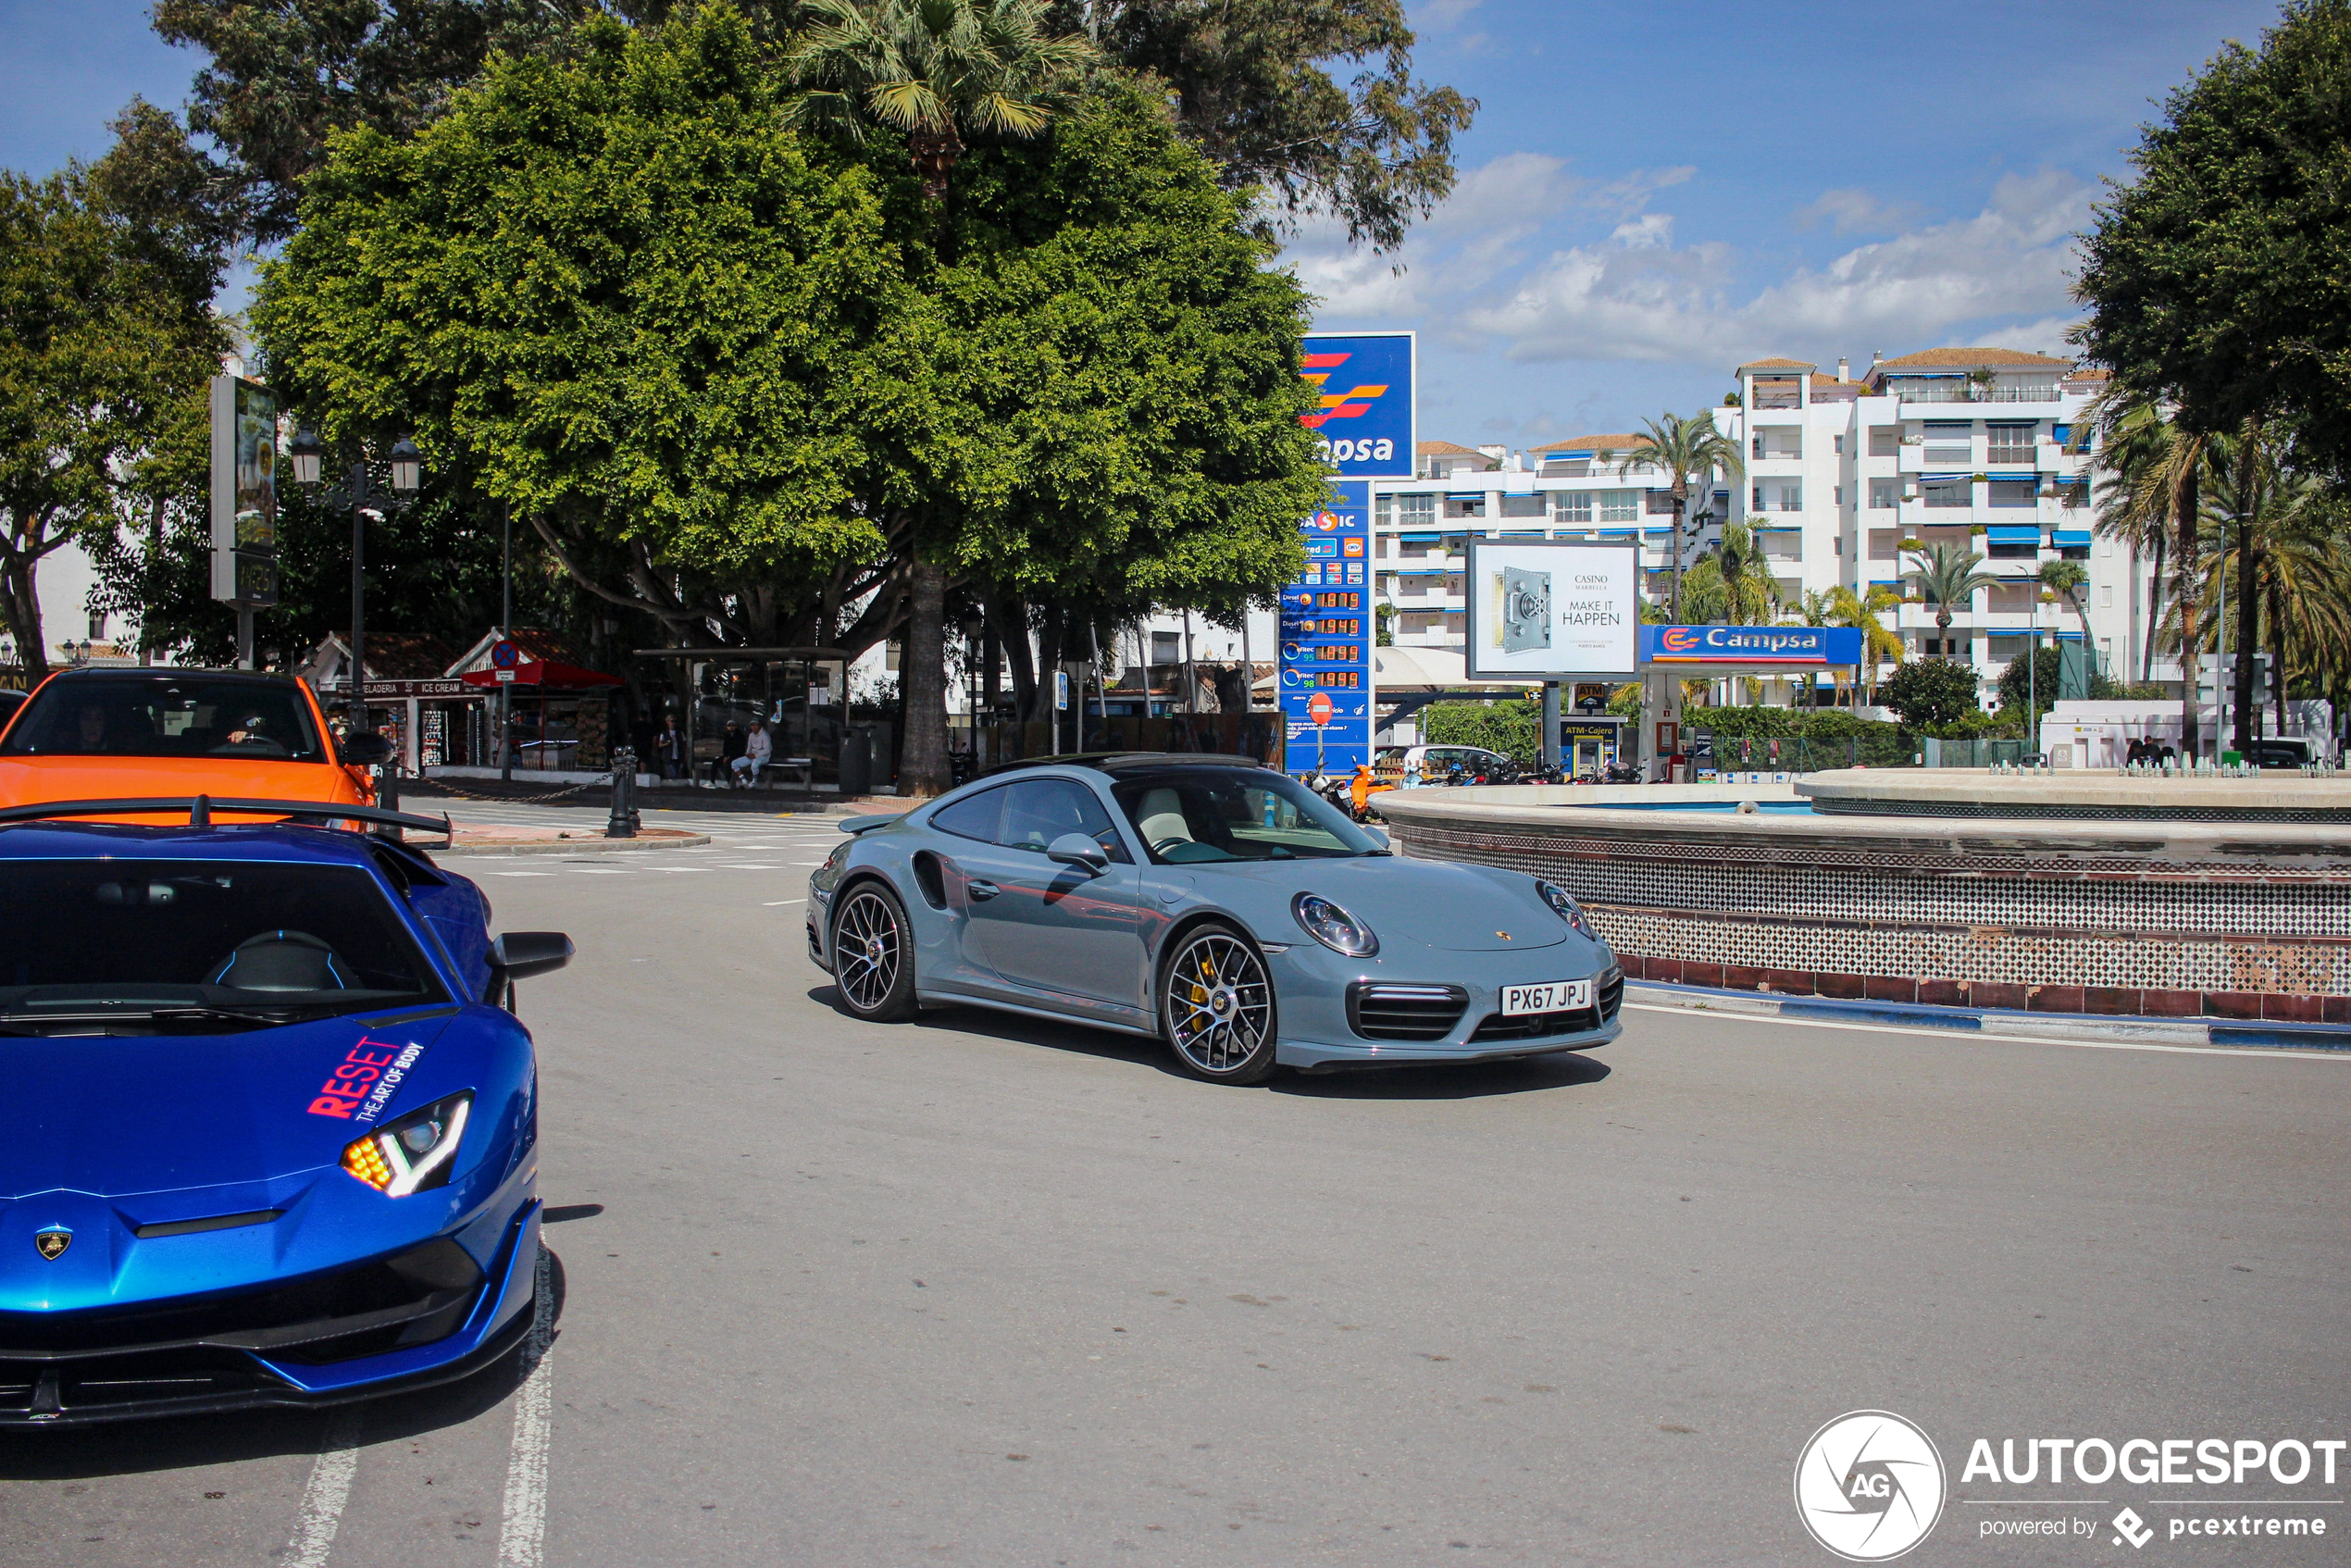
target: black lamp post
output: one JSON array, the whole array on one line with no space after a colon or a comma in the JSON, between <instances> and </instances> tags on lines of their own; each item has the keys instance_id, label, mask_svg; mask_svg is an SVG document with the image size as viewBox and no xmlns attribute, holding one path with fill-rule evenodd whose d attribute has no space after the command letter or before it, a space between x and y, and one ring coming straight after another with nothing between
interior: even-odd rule
<instances>
[{"instance_id":1,"label":"black lamp post","mask_svg":"<svg viewBox=\"0 0 2351 1568\"><path fill-rule=\"evenodd\" d=\"M974 612L966 615L960 625L966 641L966 685L970 736L970 759L974 777L977 776L981 764L981 670L986 624L983 615Z\"/></svg>"},{"instance_id":2,"label":"black lamp post","mask_svg":"<svg viewBox=\"0 0 2351 1568\"><path fill-rule=\"evenodd\" d=\"M321 492L323 448L315 431L305 428L298 431L290 447L296 482L332 507L349 507L352 516L352 614L347 711L354 734L368 729L364 692L365 607L364 560L364 528L366 513L372 509L388 516L413 504L421 484L421 454L405 435L388 453L391 486L388 491L373 483L364 454L355 458L342 483Z\"/></svg>"}]
</instances>

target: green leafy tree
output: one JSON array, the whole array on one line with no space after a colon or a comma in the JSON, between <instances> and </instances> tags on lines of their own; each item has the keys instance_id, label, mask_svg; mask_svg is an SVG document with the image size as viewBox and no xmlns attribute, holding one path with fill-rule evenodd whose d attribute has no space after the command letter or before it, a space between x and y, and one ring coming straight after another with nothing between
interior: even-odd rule
<instances>
[{"instance_id":1,"label":"green leafy tree","mask_svg":"<svg viewBox=\"0 0 2351 1568\"><path fill-rule=\"evenodd\" d=\"M151 10L155 30L167 43L201 49L206 57L193 81L189 128L222 151L215 174L240 227L260 243L273 243L294 232L303 181L324 163L331 134L363 127L397 138L411 136L446 109L454 90L478 76L493 52L519 55L569 52L576 26L603 8L591 0L157 0Z\"/></svg>"},{"instance_id":2,"label":"green leafy tree","mask_svg":"<svg viewBox=\"0 0 2351 1568\"><path fill-rule=\"evenodd\" d=\"M2139 178L2115 193L2087 240L2077 292L2092 309L2078 341L2135 394L2171 401L2188 429L2208 434L2240 429L2250 418L2281 418L2312 463L2342 474L2351 466L2351 280L2339 265L2351 233L2351 0L2292 0L2257 50L2228 42L2196 76L2167 98L2161 122L2146 127L2133 157Z\"/></svg>"},{"instance_id":3,"label":"green leafy tree","mask_svg":"<svg viewBox=\"0 0 2351 1568\"><path fill-rule=\"evenodd\" d=\"M1309 214L1326 215L1345 226L1350 241L1384 253L1399 247L1413 217L1424 217L1454 188L1453 138L1470 128L1478 105L1453 89L1414 80L1411 54L1415 40L1399 0L1225 0L1212 6L1190 0L1061 0L1064 26L1089 26L1111 58L1168 85L1180 132L1216 163L1228 190L1262 189L1289 224ZM1340 63L1362 69L1343 82L1329 68Z\"/></svg>"},{"instance_id":4,"label":"green leafy tree","mask_svg":"<svg viewBox=\"0 0 2351 1568\"><path fill-rule=\"evenodd\" d=\"M907 453L926 437L922 368L899 332L910 297L880 184L870 170L826 156L780 125L783 93L740 15L716 6L691 22L637 35L609 22L590 25L578 64L509 60L410 141L362 127L346 134L309 183L302 230L266 270L254 314L278 383L337 440L412 428L435 470L461 470L514 513L588 595L656 617L676 640L827 642L845 633L868 646L894 625L902 579L881 566L914 488Z\"/></svg>"},{"instance_id":5,"label":"green leafy tree","mask_svg":"<svg viewBox=\"0 0 2351 1568\"><path fill-rule=\"evenodd\" d=\"M836 124L858 135L869 122L901 131L927 198L943 201L970 137L1031 138L1045 130L1067 83L1092 56L1083 40L1049 31L1043 0L805 0L812 23L789 56L792 81L802 91L784 106L787 125ZM937 793L949 786L944 628L948 577L939 559L946 545L918 528L909 550L909 611L902 664L906 703L901 785L917 794ZM943 224L942 245L952 247L960 230Z\"/></svg>"},{"instance_id":6,"label":"green leafy tree","mask_svg":"<svg viewBox=\"0 0 2351 1568\"><path fill-rule=\"evenodd\" d=\"M1975 674L1971 666L1942 658L1922 658L1904 662L1881 688L1885 702L1908 728L1934 728L1954 725L1980 712Z\"/></svg>"},{"instance_id":7,"label":"green leafy tree","mask_svg":"<svg viewBox=\"0 0 2351 1568\"><path fill-rule=\"evenodd\" d=\"M0 172L0 612L29 676L37 678L48 668L36 584L40 564L70 541L102 541L117 528L136 471L186 418L227 345L225 331L208 309L224 261L202 212L172 201L174 184L188 175L170 156L185 140L161 113L136 103L115 125L117 143L102 160L36 181Z\"/></svg>"},{"instance_id":8,"label":"green leafy tree","mask_svg":"<svg viewBox=\"0 0 2351 1568\"><path fill-rule=\"evenodd\" d=\"M2065 653L2058 646L2049 643L2009 662L1996 686L1998 710L2004 715L2023 715L2031 706L2036 716L2046 715L2060 696ZM2088 669L2084 696L2090 701L2106 701L2122 695L2122 690L2093 661Z\"/></svg>"},{"instance_id":9,"label":"green leafy tree","mask_svg":"<svg viewBox=\"0 0 2351 1568\"><path fill-rule=\"evenodd\" d=\"M1016 696L1039 718L1037 676L1066 657L1088 658L1101 628L1132 622L1154 604L1188 607L1227 625L1250 603L1265 604L1303 562L1298 523L1329 500L1312 433L1298 422L1312 394L1297 372L1297 340L1307 325L1306 298L1287 274L1267 268L1272 247L1249 230L1243 199L1220 189L1207 162L1173 134L1156 103L1125 84L1107 82L1042 138L973 149L959 167L952 266L925 292L933 379L952 395L957 434L939 457L943 566L962 590L982 599L1012 660Z\"/></svg>"}]
</instances>

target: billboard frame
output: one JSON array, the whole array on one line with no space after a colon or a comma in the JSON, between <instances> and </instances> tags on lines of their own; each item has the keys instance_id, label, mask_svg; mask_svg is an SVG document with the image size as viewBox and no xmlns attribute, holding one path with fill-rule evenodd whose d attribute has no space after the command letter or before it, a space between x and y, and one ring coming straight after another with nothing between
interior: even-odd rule
<instances>
[{"instance_id":1,"label":"billboard frame","mask_svg":"<svg viewBox=\"0 0 2351 1568\"><path fill-rule=\"evenodd\" d=\"M1541 682L1547 684L1635 680L1640 678L1640 578L1644 545L1637 540L1593 540L1516 538L1482 539L1473 534L1467 541L1467 561L1464 569L1465 678L1473 680ZM1491 668L1480 663L1486 648L1486 613L1480 583L1480 549L1612 551L1624 553L1631 557L1626 579L1631 589L1629 636L1631 655L1624 669L1590 670L1581 669Z\"/></svg>"}]
</instances>

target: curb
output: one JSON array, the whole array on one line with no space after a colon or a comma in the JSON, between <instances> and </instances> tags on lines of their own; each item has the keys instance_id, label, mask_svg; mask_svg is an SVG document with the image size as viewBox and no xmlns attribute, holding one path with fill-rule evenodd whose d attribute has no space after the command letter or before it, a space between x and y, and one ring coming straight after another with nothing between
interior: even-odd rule
<instances>
[{"instance_id":1,"label":"curb","mask_svg":"<svg viewBox=\"0 0 2351 1568\"><path fill-rule=\"evenodd\" d=\"M2351 1027L2216 1020L2040 1013L1771 995L1661 983L1627 982L1624 1001L1656 1006L1721 1013L2049 1039L2055 1040L2103 1039L2149 1044L2292 1049L2351 1052Z\"/></svg>"},{"instance_id":2,"label":"curb","mask_svg":"<svg viewBox=\"0 0 2351 1568\"><path fill-rule=\"evenodd\" d=\"M451 855L509 855L648 851L702 846L713 842L707 834L678 832L672 836L613 840L595 835L568 839L463 843L427 851L437 859Z\"/></svg>"},{"instance_id":3,"label":"curb","mask_svg":"<svg viewBox=\"0 0 2351 1568\"><path fill-rule=\"evenodd\" d=\"M893 797L869 797L844 803L834 798L759 797L716 790L675 790L640 787L635 802L640 812L695 812L781 817L871 815L890 811ZM519 783L510 791L503 790L497 781L463 780L467 787L462 794L454 788L437 788L435 780L402 780L402 798L467 801L484 804L534 804L539 791ZM607 795L591 790L561 803L578 808L605 810ZM898 801L897 809L911 809L912 801ZM486 782L487 789L470 788Z\"/></svg>"}]
</instances>

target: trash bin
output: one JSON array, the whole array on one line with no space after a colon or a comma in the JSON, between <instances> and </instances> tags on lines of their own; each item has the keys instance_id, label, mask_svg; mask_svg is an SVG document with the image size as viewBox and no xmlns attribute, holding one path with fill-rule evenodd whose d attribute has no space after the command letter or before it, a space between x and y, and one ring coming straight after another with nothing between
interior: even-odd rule
<instances>
[{"instance_id":1,"label":"trash bin","mask_svg":"<svg viewBox=\"0 0 2351 1568\"><path fill-rule=\"evenodd\" d=\"M872 786L871 728L864 725L844 726L840 742L838 773L840 792L845 796L861 796L870 793Z\"/></svg>"}]
</instances>

